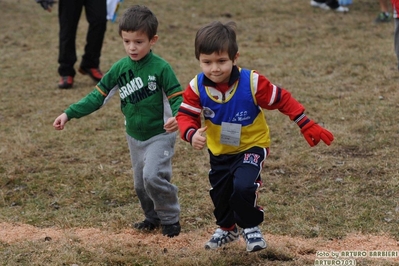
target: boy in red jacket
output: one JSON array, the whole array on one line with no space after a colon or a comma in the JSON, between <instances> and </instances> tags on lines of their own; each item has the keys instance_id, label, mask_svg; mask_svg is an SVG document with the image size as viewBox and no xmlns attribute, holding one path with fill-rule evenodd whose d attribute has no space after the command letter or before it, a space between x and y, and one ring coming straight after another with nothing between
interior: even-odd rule
<instances>
[{"instance_id":1,"label":"boy in red jacket","mask_svg":"<svg viewBox=\"0 0 399 266\"><path fill-rule=\"evenodd\" d=\"M257 205L257 190L261 184L261 179L260 175L264 161L268 155L270 142L269 130L263 110L278 110L297 123L310 146L317 145L321 139L329 146L333 139L333 135L310 119L304 114L304 107L285 90L273 84L265 77L255 71L241 68L236 65L239 55L234 22L223 24L217 21L204 26L197 32L195 40L195 54L200 63L202 73L198 74L188 85L183 95L183 101L178 112L177 119L182 139L190 143L196 149L203 149L207 143L210 157L210 164L209 179L211 186L210 195L214 205L214 214L219 227L205 246L206 249L215 249L239 238L238 226L242 228L241 233L246 242L246 251L253 252L266 248L266 243L259 228L259 224L263 223L264 215L262 208ZM201 127L201 113L204 115L205 127Z\"/></svg>"}]
</instances>

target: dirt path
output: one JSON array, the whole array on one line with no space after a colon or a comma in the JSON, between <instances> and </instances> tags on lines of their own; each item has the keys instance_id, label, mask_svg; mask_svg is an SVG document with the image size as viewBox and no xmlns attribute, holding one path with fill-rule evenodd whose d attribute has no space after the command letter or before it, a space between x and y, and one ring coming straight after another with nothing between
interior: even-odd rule
<instances>
[{"instance_id":1,"label":"dirt path","mask_svg":"<svg viewBox=\"0 0 399 266\"><path fill-rule=\"evenodd\" d=\"M182 233L179 237L170 239L159 234L143 234L131 229L124 230L119 233L109 232L94 228L76 228L68 229L46 228L38 228L30 225L20 224L0 223L0 241L4 243L13 244L24 241L46 241L46 239L55 242L63 242L72 239L79 239L80 243L90 249L113 242L131 244L137 243L154 244L171 250L175 249L190 248L203 248L203 243L207 240L209 236L205 231L203 235L198 235L197 232ZM266 234L265 235L270 247L306 260L315 260L316 256L315 252L328 252L326 258L331 258L332 252L338 254L341 260L343 255L351 255L343 252L350 252L359 258L361 254L356 252L362 252L366 254L365 258L369 259L388 260L392 262L399 262L399 242L387 236L377 236L354 234L340 240L327 240L319 238L307 239L297 237L281 236ZM379 258L370 257L370 251L390 252L389 257ZM372 253L375 255L385 255L382 253ZM322 258L321 255L316 258Z\"/></svg>"}]
</instances>

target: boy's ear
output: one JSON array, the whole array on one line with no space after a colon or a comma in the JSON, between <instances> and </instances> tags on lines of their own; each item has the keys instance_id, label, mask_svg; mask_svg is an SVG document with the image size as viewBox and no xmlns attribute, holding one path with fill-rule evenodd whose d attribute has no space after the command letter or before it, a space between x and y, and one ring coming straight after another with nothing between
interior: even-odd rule
<instances>
[{"instance_id":1,"label":"boy's ear","mask_svg":"<svg viewBox=\"0 0 399 266\"><path fill-rule=\"evenodd\" d=\"M150 44L153 45L158 41L159 36L158 35L154 35L154 37L150 40Z\"/></svg>"},{"instance_id":2,"label":"boy's ear","mask_svg":"<svg viewBox=\"0 0 399 266\"><path fill-rule=\"evenodd\" d=\"M239 53L238 51L235 56L233 61L233 65L236 65L237 63L238 58L240 54Z\"/></svg>"}]
</instances>

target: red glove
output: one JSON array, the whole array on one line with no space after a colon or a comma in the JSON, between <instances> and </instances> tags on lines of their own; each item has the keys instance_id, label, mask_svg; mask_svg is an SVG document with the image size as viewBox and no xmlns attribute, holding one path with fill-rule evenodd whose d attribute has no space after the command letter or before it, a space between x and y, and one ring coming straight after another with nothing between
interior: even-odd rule
<instances>
[{"instance_id":1,"label":"red glove","mask_svg":"<svg viewBox=\"0 0 399 266\"><path fill-rule=\"evenodd\" d=\"M309 144L312 147L318 144L321 138L327 145L330 145L334 138L331 132L330 132L314 122L315 121L311 120L308 123L301 128L301 132L306 140Z\"/></svg>"}]
</instances>

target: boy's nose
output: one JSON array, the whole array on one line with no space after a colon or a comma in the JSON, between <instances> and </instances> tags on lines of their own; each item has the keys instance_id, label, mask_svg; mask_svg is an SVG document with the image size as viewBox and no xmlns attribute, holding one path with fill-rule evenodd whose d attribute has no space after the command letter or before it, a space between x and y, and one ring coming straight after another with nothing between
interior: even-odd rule
<instances>
[{"instance_id":1,"label":"boy's nose","mask_svg":"<svg viewBox=\"0 0 399 266\"><path fill-rule=\"evenodd\" d=\"M213 65L212 67L212 71L219 71L220 69L218 65Z\"/></svg>"}]
</instances>

